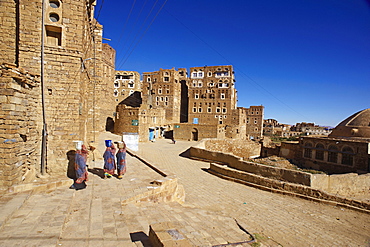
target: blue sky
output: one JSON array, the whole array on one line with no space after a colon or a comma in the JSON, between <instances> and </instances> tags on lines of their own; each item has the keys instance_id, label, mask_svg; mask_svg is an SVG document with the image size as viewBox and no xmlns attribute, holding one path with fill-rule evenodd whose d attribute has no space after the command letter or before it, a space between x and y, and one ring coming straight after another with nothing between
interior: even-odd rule
<instances>
[{"instance_id":1,"label":"blue sky","mask_svg":"<svg viewBox=\"0 0 370 247\"><path fill-rule=\"evenodd\" d=\"M282 123L312 122L326 126L335 126L344 119L356 112L370 107L370 0L232 0L228 1L214 0L104 0L98 0L94 15L104 27L103 36L112 40L107 42L117 51L116 70L133 70L141 73L173 68L184 68L230 64L234 66L238 96L238 106L264 105L265 109L265 119L273 118Z\"/></svg>"}]
</instances>

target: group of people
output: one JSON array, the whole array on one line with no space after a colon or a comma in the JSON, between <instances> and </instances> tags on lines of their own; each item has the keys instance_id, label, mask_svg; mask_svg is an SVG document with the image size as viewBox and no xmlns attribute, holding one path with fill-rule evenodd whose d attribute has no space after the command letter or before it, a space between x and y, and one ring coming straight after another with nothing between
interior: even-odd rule
<instances>
[{"instance_id":1,"label":"group of people","mask_svg":"<svg viewBox=\"0 0 370 247\"><path fill-rule=\"evenodd\" d=\"M126 172L126 146L124 142L118 142L118 151L116 154L116 149L113 143L108 141L106 141L106 146L107 146L103 156L104 160L104 174L105 178L110 178L115 174L115 170L117 169L117 173L118 179L122 179L123 176Z\"/></svg>"},{"instance_id":2,"label":"group of people","mask_svg":"<svg viewBox=\"0 0 370 247\"><path fill-rule=\"evenodd\" d=\"M123 142L118 142L118 152L114 144L110 140L106 140L106 149L103 155L104 161L104 178L111 178L115 173L116 168L117 170L117 175L118 179L122 179L124 174L126 173L126 144ZM74 183L70 188L77 190L86 188L86 181L88 181L88 175L86 163L87 162L88 150L86 146L77 144L75 158L74 163L75 173L76 177ZM95 148L91 146L89 148L92 152Z\"/></svg>"}]
</instances>

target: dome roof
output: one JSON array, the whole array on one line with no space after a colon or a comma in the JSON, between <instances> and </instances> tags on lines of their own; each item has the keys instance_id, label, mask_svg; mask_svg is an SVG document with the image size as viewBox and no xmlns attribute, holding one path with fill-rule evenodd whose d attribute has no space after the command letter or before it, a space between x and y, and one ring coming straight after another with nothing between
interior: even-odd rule
<instances>
[{"instance_id":1,"label":"dome roof","mask_svg":"<svg viewBox=\"0 0 370 247\"><path fill-rule=\"evenodd\" d=\"M344 137L349 138L347 137L364 138L370 138L370 108L363 110L356 113L352 115L337 125L333 130L329 137Z\"/></svg>"}]
</instances>

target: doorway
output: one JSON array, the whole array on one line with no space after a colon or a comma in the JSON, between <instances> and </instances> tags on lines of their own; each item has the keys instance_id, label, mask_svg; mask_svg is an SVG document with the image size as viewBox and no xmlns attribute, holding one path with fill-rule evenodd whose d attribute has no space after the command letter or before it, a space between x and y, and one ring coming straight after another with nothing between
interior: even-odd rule
<instances>
[{"instance_id":1,"label":"doorway","mask_svg":"<svg viewBox=\"0 0 370 247\"><path fill-rule=\"evenodd\" d=\"M192 140L194 141L198 141L198 130L195 128L193 128L192 133Z\"/></svg>"}]
</instances>

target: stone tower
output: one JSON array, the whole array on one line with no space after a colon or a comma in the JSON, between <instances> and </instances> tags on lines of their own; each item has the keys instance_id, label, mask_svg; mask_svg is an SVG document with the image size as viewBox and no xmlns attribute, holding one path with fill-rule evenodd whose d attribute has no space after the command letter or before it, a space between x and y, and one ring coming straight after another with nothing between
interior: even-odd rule
<instances>
[{"instance_id":1,"label":"stone tower","mask_svg":"<svg viewBox=\"0 0 370 247\"><path fill-rule=\"evenodd\" d=\"M232 113L236 108L236 90L234 86L234 73L232 65L226 65L224 66L214 66L194 67L190 68L190 77L188 81L189 115L189 123L202 124L232 124Z\"/></svg>"},{"instance_id":2,"label":"stone tower","mask_svg":"<svg viewBox=\"0 0 370 247\"><path fill-rule=\"evenodd\" d=\"M151 72L143 72L143 87L142 94L143 104L147 104L150 109L165 109L165 118L167 122L171 124L180 122L181 106L181 80L183 80L186 75L186 70L182 69L178 71L173 68L171 69L160 69L159 71Z\"/></svg>"}]
</instances>

